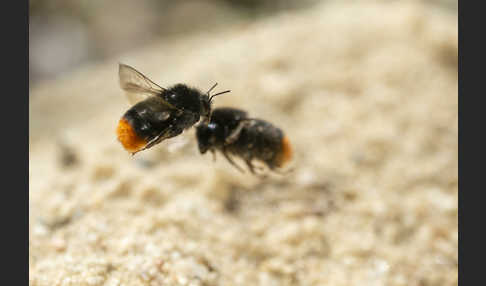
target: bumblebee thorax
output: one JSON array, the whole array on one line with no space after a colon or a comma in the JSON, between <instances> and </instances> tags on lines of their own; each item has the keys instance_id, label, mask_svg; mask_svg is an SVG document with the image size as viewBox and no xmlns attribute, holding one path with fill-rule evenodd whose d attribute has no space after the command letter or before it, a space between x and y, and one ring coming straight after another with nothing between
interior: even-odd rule
<instances>
[{"instance_id":1,"label":"bumblebee thorax","mask_svg":"<svg viewBox=\"0 0 486 286\"><path fill-rule=\"evenodd\" d=\"M163 98L170 103L180 109L187 111L191 111L195 113L199 113L201 109L201 105L200 98L202 94L199 90L189 87L184 84L178 84L165 90L162 95Z\"/></svg>"}]
</instances>

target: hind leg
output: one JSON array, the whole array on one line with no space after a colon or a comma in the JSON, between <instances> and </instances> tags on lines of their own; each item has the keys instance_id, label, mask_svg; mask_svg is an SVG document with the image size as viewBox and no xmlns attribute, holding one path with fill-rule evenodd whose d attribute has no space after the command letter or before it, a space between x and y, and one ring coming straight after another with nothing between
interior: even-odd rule
<instances>
[{"instance_id":1,"label":"hind leg","mask_svg":"<svg viewBox=\"0 0 486 286\"><path fill-rule=\"evenodd\" d=\"M281 175L285 175L290 173L294 171L294 169L292 168L286 170L282 170L277 167L274 164L269 162L265 162L268 167L271 171Z\"/></svg>"},{"instance_id":2,"label":"hind leg","mask_svg":"<svg viewBox=\"0 0 486 286\"><path fill-rule=\"evenodd\" d=\"M246 159L245 162L248 167L253 175L260 177L262 179L268 178L266 174L257 173L256 170L262 171L265 169L263 168L258 166L254 166L251 160L252 159Z\"/></svg>"},{"instance_id":3,"label":"hind leg","mask_svg":"<svg viewBox=\"0 0 486 286\"><path fill-rule=\"evenodd\" d=\"M152 139L141 149L132 153L132 156L141 151L147 150L157 144L166 139L173 137L174 136L170 136L166 130L164 130Z\"/></svg>"},{"instance_id":4,"label":"hind leg","mask_svg":"<svg viewBox=\"0 0 486 286\"><path fill-rule=\"evenodd\" d=\"M255 168L250 160L246 159L248 160L245 160L245 162L249 169L252 174L256 175Z\"/></svg>"},{"instance_id":5,"label":"hind leg","mask_svg":"<svg viewBox=\"0 0 486 286\"><path fill-rule=\"evenodd\" d=\"M244 173L245 173L243 169L236 164L227 153L225 149L223 149L222 152L225 157L229 163L230 163L241 172Z\"/></svg>"}]
</instances>

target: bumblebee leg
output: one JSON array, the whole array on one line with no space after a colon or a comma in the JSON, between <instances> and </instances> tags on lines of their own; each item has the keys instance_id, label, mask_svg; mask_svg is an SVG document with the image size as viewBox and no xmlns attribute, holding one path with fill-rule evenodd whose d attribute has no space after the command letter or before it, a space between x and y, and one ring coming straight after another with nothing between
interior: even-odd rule
<instances>
[{"instance_id":1,"label":"bumblebee leg","mask_svg":"<svg viewBox=\"0 0 486 286\"><path fill-rule=\"evenodd\" d=\"M139 152L150 148L161 141L163 139L161 134L159 134L147 143L144 147L139 150L136 151L132 153L132 156Z\"/></svg>"},{"instance_id":2,"label":"bumblebee leg","mask_svg":"<svg viewBox=\"0 0 486 286\"><path fill-rule=\"evenodd\" d=\"M165 131L161 132L161 134L165 132L166 132L166 138L163 139L170 138L180 135L184 130L184 129L177 125L169 125L168 130L169 131Z\"/></svg>"},{"instance_id":3,"label":"bumblebee leg","mask_svg":"<svg viewBox=\"0 0 486 286\"><path fill-rule=\"evenodd\" d=\"M290 173L294 171L294 169L292 168L285 170L278 169L275 165L267 162L267 165L271 171L276 173L280 175L285 175Z\"/></svg>"},{"instance_id":4,"label":"bumblebee leg","mask_svg":"<svg viewBox=\"0 0 486 286\"><path fill-rule=\"evenodd\" d=\"M166 135L168 134L164 131L157 135L154 139L150 140L147 144L142 150L147 149L159 143L163 140L168 138L170 137Z\"/></svg>"},{"instance_id":5,"label":"bumblebee leg","mask_svg":"<svg viewBox=\"0 0 486 286\"><path fill-rule=\"evenodd\" d=\"M250 160L245 160L245 162L252 174L256 175L255 169L253 165Z\"/></svg>"},{"instance_id":6,"label":"bumblebee leg","mask_svg":"<svg viewBox=\"0 0 486 286\"><path fill-rule=\"evenodd\" d=\"M258 173L254 170L264 171L264 169L263 167L255 166L252 164L251 160L245 160L246 163L252 174L253 174L258 177L262 179L266 179L268 176L266 174Z\"/></svg>"},{"instance_id":7,"label":"bumblebee leg","mask_svg":"<svg viewBox=\"0 0 486 286\"><path fill-rule=\"evenodd\" d=\"M139 152L150 148L155 145L159 143L163 140L174 136L170 136L169 133L165 130L164 130L152 139L141 149L137 151L132 153L132 156Z\"/></svg>"},{"instance_id":8,"label":"bumblebee leg","mask_svg":"<svg viewBox=\"0 0 486 286\"><path fill-rule=\"evenodd\" d=\"M222 152L225 157L228 161L229 162L239 170L240 172L245 173L243 169L236 164L229 156L223 148Z\"/></svg>"}]
</instances>

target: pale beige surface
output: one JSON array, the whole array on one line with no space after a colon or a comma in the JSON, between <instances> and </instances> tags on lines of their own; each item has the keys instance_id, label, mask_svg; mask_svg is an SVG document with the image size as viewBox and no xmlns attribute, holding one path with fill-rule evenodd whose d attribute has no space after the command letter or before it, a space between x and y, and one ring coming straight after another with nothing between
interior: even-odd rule
<instances>
[{"instance_id":1,"label":"pale beige surface","mask_svg":"<svg viewBox=\"0 0 486 286\"><path fill-rule=\"evenodd\" d=\"M196 36L173 43L158 42L147 48L98 65L86 67L64 78L33 87L30 105L30 163L29 264L31 285L457 285L457 131L457 15L423 5L394 3L326 5L214 34ZM115 139L114 129L121 114L129 107L118 86L117 61L133 65L160 84L184 81L206 90L217 80L221 90L228 88L234 92L216 99L215 106L237 106L248 110L250 114L270 120L285 130L295 149L294 172L285 176L273 175L263 180L238 172L219 156L217 161L198 153L193 130L134 157L129 156ZM63 152L59 144L73 152L78 163L64 169L59 161Z\"/></svg>"}]
</instances>

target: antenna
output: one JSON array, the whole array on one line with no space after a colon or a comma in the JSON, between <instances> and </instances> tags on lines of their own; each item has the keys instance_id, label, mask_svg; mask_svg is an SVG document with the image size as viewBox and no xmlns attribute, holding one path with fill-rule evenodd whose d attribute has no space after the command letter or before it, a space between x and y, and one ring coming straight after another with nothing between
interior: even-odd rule
<instances>
[{"instance_id":1,"label":"antenna","mask_svg":"<svg viewBox=\"0 0 486 286\"><path fill-rule=\"evenodd\" d=\"M209 97L209 93L218 85L217 81L207 92L207 93Z\"/></svg>"},{"instance_id":2,"label":"antenna","mask_svg":"<svg viewBox=\"0 0 486 286\"><path fill-rule=\"evenodd\" d=\"M211 102L212 98L219 95L230 92L230 90L225 90L227 91L220 92L211 96L210 95L209 102ZM210 93L218 84L217 81L207 92L208 97Z\"/></svg>"},{"instance_id":3,"label":"antenna","mask_svg":"<svg viewBox=\"0 0 486 286\"><path fill-rule=\"evenodd\" d=\"M220 92L211 96L209 100L210 103L212 99L212 98L217 96L222 95L222 94L231 92L231 90L225 90L227 91Z\"/></svg>"}]
</instances>

